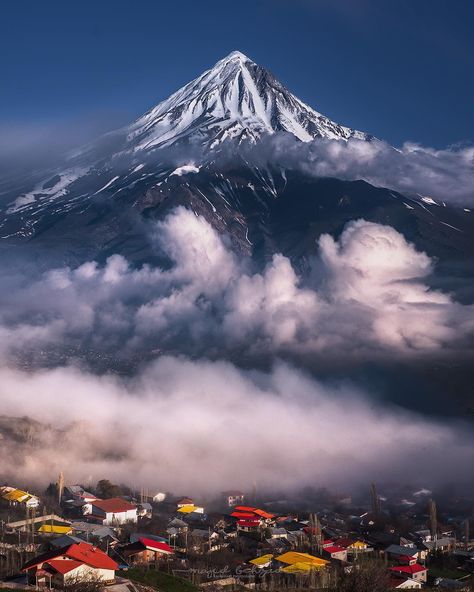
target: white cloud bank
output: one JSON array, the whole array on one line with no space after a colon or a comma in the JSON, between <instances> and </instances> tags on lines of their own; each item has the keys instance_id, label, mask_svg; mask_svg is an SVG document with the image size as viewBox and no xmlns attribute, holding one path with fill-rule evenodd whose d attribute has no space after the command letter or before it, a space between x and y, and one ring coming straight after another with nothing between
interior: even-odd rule
<instances>
[{"instance_id":1,"label":"white cloud bank","mask_svg":"<svg viewBox=\"0 0 474 592\"><path fill-rule=\"evenodd\" d=\"M419 416L376 406L350 386L329 387L278 361L268 373L240 369L228 362L185 359L168 355L157 360L130 379L99 375L71 367L26 372L0 365L0 417L32 417L51 426L31 431L25 443L14 442L4 429L2 478L17 477L50 481L62 469L69 479L89 482L105 477L151 487L192 493L230 487L248 488L255 480L262 487L294 488L306 484L338 486L400 476L424 485L460 477L458 467L472 466L474 447L468 428L424 420ZM55 269L32 280L23 274L3 275L0 297L0 333L3 359L10 363L26 350L66 349L75 344L85 349L129 355L154 349L228 359L237 351L274 356L287 353L328 356L360 356L427 355L444 350L467 348L474 329L473 308L457 303L447 294L429 289L424 283L432 268L432 261L392 228L360 220L349 223L338 240L323 234L313 269L307 278L298 276L287 258L277 254L262 272L253 272L249 261L239 261L206 220L180 207L156 227L156 239L171 259L171 267L132 269L122 256L112 256L103 267L91 261L75 269Z\"/></svg>"},{"instance_id":2,"label":"white cloud bank","mask_svg":"<svg viewBox=\"0 0 474 592\"><path fill-rule=\"evenodd\" d=\"M250 489L255 481L259 489L297 490L306 484L344 488L365 484L374 477L380 482L397 479L421 486L431 486L455 478L458 485L471 477L459 467L473 466L474 450L472 434L460 426L449 426L427 421L416 415L378 408L348 386L329 388L292 368L278 362L270 373L240 370L228 362L192 361L164 356L133 379L128 380L105 376L99 377L71 368L24 373L6 368L0 371L0 397L2 413L12 416L29 415L51 427L29 431L26 443L3 441L2 478L14 476L47 484L62 469L68 481L93 482L105 477L133 485L185 493L215 493L230 486Z\"/></svg>"},{"instance_id":3,"label":"white cloud bank","mask_svg":"<svg viewBox=\"0 0 474 592\"><path fill-rule=\"evenodd\" d=\"M64 268L51 271L32 281L20 275L1 278L4 288L0 295L0 334L4 355L46 347L64 348L69 345L127 354L155 348L204 356L245 350L249 354L265 354L335 352L339 355L374 355L377 351L411 355L443 350L467 348L474 332L474 307L458 304L448 294L428 288L424 281L432 270L432 262L426 254L419 252L393 228L360 220L349 223L338 240L326 234L320 237L313 272L309 277L299 277L286 257L277 254L262 272L252 272L249 261L238 261L216 232L204 219L180 207L156 227L156 239L172 261L170 269L144 267L134 270L121 255L111 256L103 267L94 262L88 262L75 269Z\"/></svg>"},{"instance_id":4,"label":"white cloud bank","mask_svg":"<svg viewBox=\"0 0 474 592\"><path fill-rule=\"evenodd\" d=\"M370 142L352 139L346 142L335 140L318 139L307 143L296 142L289 134L276 134L262 139L257 146L246 149L251 151L247 158L279 164L285 167L297 169L314 176L331 177L349 180L362 179L374 185L392 188L401 192L430 195L444 201L461 205L474 205L474 146L456 147L441 149L435 149L408 142L399 149L394 148L383 141L377 140Z\"/></svg>"}]
</instances>

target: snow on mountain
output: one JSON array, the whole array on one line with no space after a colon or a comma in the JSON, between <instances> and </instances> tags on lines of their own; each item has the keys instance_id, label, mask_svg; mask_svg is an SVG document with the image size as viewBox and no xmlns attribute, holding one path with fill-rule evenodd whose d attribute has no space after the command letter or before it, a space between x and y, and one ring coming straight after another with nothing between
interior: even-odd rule
<instances>
[{"instance_id":1,"label":"snow on mountain","mask_svg":"<svg viewBox=\"0 0 474 592\"><path fill-rule=\"evenodd\" d=\"M97 141L74 152L61 167L45 173L45 177L34 181L26 192L12 192L13 199L7 205L6 214L31 214L62 201L61 209L73 207L75 201L107 192L114 195L131 187L143 177L139 172L146 164L136 164L135 156L146 153L144 158L153 169L147 175L156 176L160 158L150 154L152 150L185 144L196 146L204 155L216 149L226 140L240 144L245 141L255 143L265 134L287 132L304 142L317 138L344 140L351 138L370 140L372 136L337 124L305 104L288 91L270 72L255 63L242 53L234 51L211 68L173 94L130 125L107 135ZM134 166L133 171L123 176L123 158L131 159ZM110 146L106 143L105 153L101 146L104 139L114 140ZM21 234L30 234L35 221L31 221L28 231L22 230ZM184 168L182 172L173 171L175 175L193 171ZM0 238L2 234L4 224L0 224Z\"/></svg>"},{"instance_id":2,"label":"snow on mountain","mask_svg":"<svg viewBox=\"0 0 474 592\"><path fill-rule=\"evenodd\" d=\"M139 150L169 146L180 140L195 141L213 148L227 139L257 141L262 134L282 131L290 133L303 142L317 138L342 139L355 138L366 140L370 139L369 135L337 124L305 104L288 91L270 72L255 63L242 53L235 50L210 69L159 104L127 128L128 142L134 150Z\"/></svg>"}]
</instances>

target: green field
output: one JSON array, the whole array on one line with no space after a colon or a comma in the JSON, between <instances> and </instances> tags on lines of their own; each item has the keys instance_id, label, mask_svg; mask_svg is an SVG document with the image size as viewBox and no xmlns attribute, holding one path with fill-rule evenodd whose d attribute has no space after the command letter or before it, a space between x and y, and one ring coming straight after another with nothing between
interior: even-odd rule
<instances>
[{"instance_id":1,"label":"green field","mask_svg":"<svg viewBox=\"0 0 474 592\"><path fill-rule=\"evenodd\" d=\"M198 590L197 586L182 578L170 575L171 574L153 570L144 570L136 568L132 568L126 571L118 572L120 576L154 588L162 592L197 592Z\"/></svg>"}]
</instances>

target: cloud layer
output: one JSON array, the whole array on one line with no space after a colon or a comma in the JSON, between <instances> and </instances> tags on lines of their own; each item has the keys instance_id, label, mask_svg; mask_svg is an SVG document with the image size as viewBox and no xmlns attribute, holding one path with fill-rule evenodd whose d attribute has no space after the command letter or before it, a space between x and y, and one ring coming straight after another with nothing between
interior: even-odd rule
<instances>
[{"instance_id":1,"label":"cloud layer","mask_svg":"<svg viewBox=\"0 0 474 592\"><path fill-rule=\"evenodd\" d=\"M474 460L473 436L464 425L443 425L406 412L376 405L348 382L325 384L276 359L289 353L295 362L302 356L325 359L387 359L469 351L474 327L473 308L456 303L449 294L429 289L425 283L434 263L392 228L360 220L349 223L339 238L323 235L315 247L315 258L309 274L298 276L288 259L277 254L263 270L257 271L249 260L239 260L205 219L181 207L156 226L153 239L169 265L133 269L123 257L115 254L102 266L92 261L78 267L54 269L32 278L24 272L3 272L0 306L0 429L4 426L2 479L52 480L59 470L65 470L68 479L89 482L105 477L150 487L208 493L231 487L249 488L255 480L263 488L293 489L309 483L345 488L375 478L379 481L399 475L423 486L445 481ZM39 369L41 365L52 366L50 351L64 352L66 358L83 357L88 350L125 359L158 358L127 379L95 374L73 366ZM274 363L268 372L243 369L227 361L245 353L248 360L263 355ZM42 425L16 434L14 416L36 418ZM17 364L27 351L37 355L36 370L20 371Z\"/></svg>"},{"instance_id":2,"label":"cloud layer","mask_svg":"<svg viewBox=\"0 0 474 592\"><path fill-rule=\"evenodd\" d=\"M459 468L473 465L474 455L473 436L462 425L450 426L424 420L415 415L376 407L348 385L328 387L279 362L270 373L240 370L228 362L191 361L173 357L162 357L133 379L128 380L105 376L99 377L71 368L66 368L28 373L4 369L0 370L0 397L3 413L12 416L29 415L48 426L29 430L26 442L3 440L4 461L1 472L6 478L20 475L44 484L63 470L68 481L94 482L105 477L140 486L185 493L215 493L230 486L249 490L255 481L260 489L295 490L307 484L347 489L376 479L380 482L397 478L418 486L431 486L455 479L459 485L469 482L470 476Z\"/></svg>"},{"instance_id":3,"label":"cloud layer","mask_svg":"<svg viewBox=\"0 0 474 592\"><path fill-rule=\"evenodd\" d=\"M20 274L4 275L0 297L0 332L4 355L57 347L67 351L67 347L121 353L124 357L142 351L180 352L194 355L220 357L243 351L249 354L278 354L335 353L339 356L388 354L421 355L435 351L462 350L470 346L474 330L474 307L458 304L448 294L428 288L425 282L432 270L432 261L392 228L360 220L349 223L338 240L323 234L315 248L315 260L310 274L299 277L286 257L276 254L263 271L255 271L249 261L239 261L213 228L201 217L180 207L156 227L154 240L171 261L168 268L146 267L133 269L122 256L113 255L103 267L92 261L73 269L63 268L50 271L32 281Z\"/></svg>"},{"instance_id":4,"label":"cloud layer","mask_svg":"<svg viewBox=\"0 0 474 592\"><path fill-rule=\"evenodd\" d=\"M407 142L398 150L382 141L376 140L369 142L354 139L344 142L333 140L318 139L307 143L298 142L288 134L276 134L261 139L257 146L243 148L249 160L263 163L267 162L302 171L316 177L333 177L350 180L362 179L377 186L389 187L398 191L431 196L443 201L466 206L474 205L474 146L435 149Z\"/></svg>"}]
</instances>

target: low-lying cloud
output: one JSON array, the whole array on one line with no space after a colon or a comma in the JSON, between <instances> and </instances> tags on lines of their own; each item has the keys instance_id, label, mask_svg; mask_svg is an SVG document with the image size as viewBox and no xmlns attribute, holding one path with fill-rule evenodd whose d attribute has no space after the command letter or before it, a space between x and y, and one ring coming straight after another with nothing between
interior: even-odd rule
<instances>
[{"instance_id":1,"label":"low-lying cloud","mask_svg":"<svg viewBox=\"0 0 474 592\"><path fill-rule=\"evenodd\" d=\"M262 271L256 271L248 260L239 260L205 219L181 207L156 226L154 240L170 261L169 268L145 266L135 270L120 254L110 257L104 266L89 261L74 269L64 268L52 270L33 280L17 274L3 275L0 299L0 330L3 354L7 356L43 348L88 348L124 356L143 351L177 352L200 356L223 357L244 350L248 355L325 353L339 356L416 355L449 350L459 351L470 347L474 330L474 307L457 303L449 294L428 288L426 281L433 268L433 261L424 253L420 252L393 228L361 220L350 222L337 240L329 235L320 236L311 273L300 277L286 257L276 254Z\"/></svg>"},{"instance_id":2,"label":"low-lying cloud","mask_svg":"<svg viewBox=\"0 0 474 592\"><path fill-rule=\"evenodd\" d=\"M392 188L398 191L435 197L439 200L460 205L474 205L474 147L470 146L435 149L407 142L399 150L380 140L370 142L352 139L346 142L335 140L317 139L307 143L297 142L290 134L275 134L261 139L257 146L242 148L250 161L263 163L278 164L286 168L299 170L316 177L333 177L349 180L362 179L374 185Z\"/></svg>"},{"instance_id":3,"label":"low-lying cloud","mask_svg":"<svg viewBox=\"0 0 474 592\"><path fill-rule=\"evenodd\" d=\"M32 416L44 425L28 430L28 437L16 441L6 438L2 442L4 478L23 478L45 484L63 470L69 482L94 483L105 477L139 486L185 493L215 493L224 488L237 487L249 490L255 482L260 489L294 490L306 485L338 487L346 490L375 478L380 482L396 478L420 486L431 486L455 479L458 485L469 484L470 474L458 468L471 466L474 461L473 435L462 425L444 425L404 412L379 408L348 384L329 387L282 363L276 363L271 373L244 371L227 362L192 361L174 357L162 357L132 379L121 379L107 375L99 377L71 367L27 373L4 368L0 370L0 397L2 414L13 416Z\"/></svg>"},{"instance_id":4,"label":"low-lying cloud","mask_svg":"<svg viewBox=\"0 0 474 592\"><path fill-rule=\"evenodd\" d=\"M49 481L62 469L71 481L94 482L103 477L160 489L209 493L228 487L249 488L255 480L261 488L293 489L311 483L344 488L375 478L379 481L398 475L424 486L445 482L474 461L473 437L466 426L429 421L415 414L376 404L348 380L323 382L278 359L289 353L296 364L300 355L325 359L425 357L470 351L474 325L473 307L459 304L448 294L428 288L426 282L434 263L393 228L360 220L350 222L339 238L321 235L310 272L299 276L286 257L276 254L263 270L256 270L250 260L240 260L204 218L180 207L156 226L152 240L169 265L134 268L122 256L114 255L103 266L92 260L75 268L58 268L32 278L23 272L3 271L0 298L0 434L4 432L2 478ZM69 361L89 350L127 360L134 356L156 359L127 378L93 373L83 366L66 365L52 368L48 351L64 352ZM225 360L238 360L243 351L249 359L265 354L274 364L270 371L247 370ZM27 352L46 353L30 371L19 370L18 360ZM42 422L17 435L14 418L26 416Z\"/></svg>"}]
</instances>

